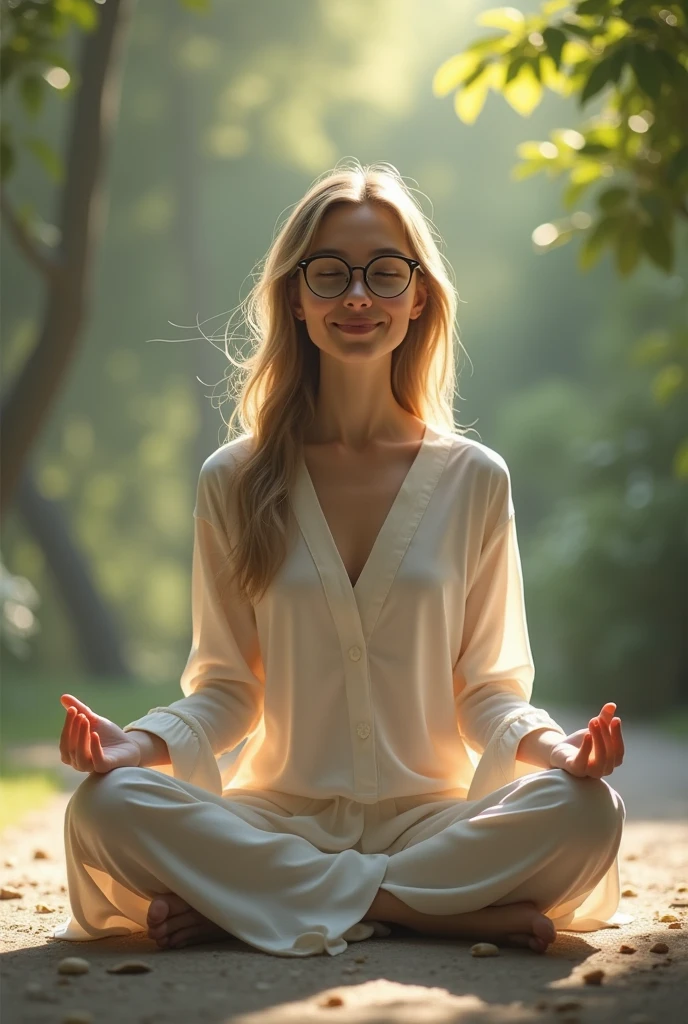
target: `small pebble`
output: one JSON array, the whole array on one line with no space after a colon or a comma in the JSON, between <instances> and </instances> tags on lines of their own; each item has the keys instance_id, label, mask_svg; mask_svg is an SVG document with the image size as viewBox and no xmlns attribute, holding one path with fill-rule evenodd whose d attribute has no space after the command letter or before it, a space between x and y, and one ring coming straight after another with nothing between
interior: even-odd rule
<instances>
[{"instance_id":1,"label":"small pebble","mask_svg":"<svg viewBox=\"0 0 688 1024\"><path fill-rule=\"evenodd\" d=\"M657 942L652 946L650 947L650 951L655 953L659 953L663 954L668 953L669 949L668 945L663 942Z\"/></svg>"},{"instance_id":2,"label":"small pebble","mask_svg":"<svg viewBox=\"0 0 688 1024\"><path fill-rule=\"evenodd\" d=\"M662 922L676 922L680 919L672 914L665 914L658 919Z\"/></svg>"},{"instance_id":3,"label":"small pebble","mask_svg":"<svg viewBox=\"0 0 688 1024\"><path fill-rule=\"evenodd\" d=\"M622 891L621 895L625 897L637 897L638 893L633 889L629 887Z\"/></svg>"},{"instance_id":4,"label":"small pebble","mask_svg":"<svg viewBox=\"0 0 688 1024\"><path fill-rule=\"evenodd\" d=\"M107 973L120 974L136 974L148 972L152 970L150 964L144 961L136 960L125 960L113 966L106 968Z\"/></svg>"},{"instance_id":5,"label":"small pebble","mask_svg":"<svg viewBox=\"0 0 688 1024\"><path fill-rule=\"evenodd\" d=\"M669 929L679 929L683 928L681 922L677 922L669 924Z\"/></svg>"},{"instance_id":6,"label":"small pebble","mask_svg":"<svg viewBox=\"0 0 688 1024\"><path fill-rule=\"evenodd\" d=\"M8 899L19 898L23 897L23 893L19 891L15 888L9 887L2 887L0 890L0 899Z\"/></svg>"},{"instance_id":7,"label":"small pebble","mask_svg":"<svg viewBox=\"0 0 688 1024\"><path fill-rule=\"evenodd\" d=\"M342 1006L344 1005L344 1001L342 997L336 994L332 994L327 996L321 1001L316 1005L323 1007L329 1007Z\"/></svg>"},{"instance_id":8,"label":"small pebble","mask_svg":"<svg viewBox=\"0 0 688 1024\"><path fill-rule=\"evenodd\" d=\"M497 945L485 942L474 944L470 949L471 956L479 957L500 956L500 950Z\"/></svg>"},{"instance_id":9,"label":"small pebble","mask_svg":"<svg viewBox=\"0 0 688 1024\"><path fill-rule=\"evenodd\" d=\"M49 853L44 850L39 848L34 851L33 858L36 859L50 859Z\"/></svg>"},{"instance_id":10,"label":"small pebble","mask_svg":"<svg viewBox=\"0 0 688 1024\"><path fill-rule=\"evenodd\" d=\"M605 974L604 970L600 969L583 974L583 977L585 984L592 985L601 985L603 979Z\"/></svg>"},{"instance_id":11,"label":"small pebble","mask_svg":"<svg viewBox=\"0 0 688 1024\"><path fill-rule=\"evenodd\" d=\"M90 971L90 965L88 961L82 958L76 956L64 958L60 961L57 969L59 974L83 974Z\"/></svg>"},{"instance_id":12,"label":"small pebble","mask_svg":"<svg viewBox=\"0 0 688 1024\"><path fill-rule=\"evenodd\" d=\"M619 953L630 954L634 953L637 951L636 947L630 946L632 945L622 944L619 949Z\"/></svg>"},{"instance_id":13,"label":"small pebble","mask_svg":"<svg viewBox=\"0 0 688 1024\"><path fill-rule=\"evenodd\" d=\"M30 999L37 1001L53 1003L58 1001L57 996L45 990L41 983L37 982L28 982L24 989L25 995Z\"/></svg>"},{"instance_id":14,"label":"small pebble","mask_svg":"<svg viewBox=\"0 0 688 1024\"><path fill-rule=\"evenodd\" d=\"M41 903L37 903L35 906L35 913L46 914L53 913L57 910L55 907Z\"/></svg>"}]
</instances>

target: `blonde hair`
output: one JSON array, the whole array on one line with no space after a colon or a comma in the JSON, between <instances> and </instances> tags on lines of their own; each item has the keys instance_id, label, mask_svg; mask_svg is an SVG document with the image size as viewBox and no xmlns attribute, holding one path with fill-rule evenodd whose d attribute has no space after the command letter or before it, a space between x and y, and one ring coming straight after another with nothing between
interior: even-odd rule
<instances>
[{"instance_id":1,"label":"blonde hair","mask_svg":"<svg viewBox=\"0 0 688 1024\"><path fill-rule=\"evenodd\" d=\"M319 350L308 337L306 324L294 316L288 298L288 279L295 274L296 263L305 256L323 216L336 203L376 202L394 211L406 232L414 257L419 260L429 294L422 314L409 322L407 336L392 353L391 392L401 407L441 432L465 431L454 424L453 403L457 380L453 339L458 296L428 220L394 165L382 162L363 166L357 159L341 164L316 179L292 211L272 242L257 280L238 308L254 350L242 364L231 358L225 336L225 355L240 372L235 387L235 407L228 424L226 443L242 434L232 429L237 418L245 436L252 435L250 454L234 467L231 488L232 510L237 519L238 539L231 556L233 583L243 597L254 603L261 598L286 556L291 514L288 495L301 456L303 439L315 416L319 371Z\"/></svg>"}]
</instances>

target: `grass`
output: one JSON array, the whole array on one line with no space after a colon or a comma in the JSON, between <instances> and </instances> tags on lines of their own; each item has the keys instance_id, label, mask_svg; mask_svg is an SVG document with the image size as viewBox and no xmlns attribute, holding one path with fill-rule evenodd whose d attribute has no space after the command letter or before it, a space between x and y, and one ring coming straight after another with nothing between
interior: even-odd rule
<instances>
[{"instance_id":1,"label":"grass","mask_svg":"<svg viewBox=\"0 0 688 1024\"><path fill-rule=\"evenodd\" d=\"M40 809L53 795L60 791L60 782L56 774L45 770L24 772L16 769L5 769L0 780L0 831L19 822L28 811Z\"/></svg>"}]
</instances>

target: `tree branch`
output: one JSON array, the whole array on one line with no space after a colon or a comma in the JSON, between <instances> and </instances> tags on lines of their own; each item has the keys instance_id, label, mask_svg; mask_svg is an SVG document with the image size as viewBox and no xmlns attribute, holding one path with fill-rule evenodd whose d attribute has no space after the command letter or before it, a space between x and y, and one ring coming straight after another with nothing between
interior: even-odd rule
<instances>
[{"instance_id":1,"label":"tree branch","mask_svg":"<svg viewBox=\"0 0 688 1024\"><path fill-rule=\"evenodd\" d=\"M59 262L43 253L32 239L15 213L4 189L0 188L0 210L18 247L32 265L52 283L56 281L59 271Z\"/></svg>"}]
</instances>

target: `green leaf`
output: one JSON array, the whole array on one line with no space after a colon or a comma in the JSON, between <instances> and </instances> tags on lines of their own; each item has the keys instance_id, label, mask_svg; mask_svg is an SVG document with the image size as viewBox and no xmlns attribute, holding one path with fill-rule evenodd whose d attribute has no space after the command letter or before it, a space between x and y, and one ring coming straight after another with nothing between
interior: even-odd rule
<instances>
[{"instance_id":1,"label":"green leaf","mask_svg":"<svg viewBox=\"0 0 688 1024\"><path fill-rule=\"evenodd\" d=\"M594 224L585 237L579 253L578 262L580 270L588 270L599 261L604 246L613 241L619 229L619 222L616 218L608 217L602 217Z\"/></svg>"},{"instance_id":2,"label":"green leaf","mask_svg":"<svg viewBox=\"0 0 688 1024\"><path fill-rule=\"evenodd\" d=\"M454 90L473 72L480 63L480 56L474 52L462 52L451 57L438 68L433 77L432 84L433 95L437 97L444 97Z\"/></svg>"},{"instance_id":3,"label":"green leaf","mask_svg":"<svg viewBox=\"0 0 688 1024\"><path fill-rule=\"evenodd\" d=\"M630 275L637 265L640 255L640 233L636 221L629 218L620 219L615 241L615 253L617 270L624 277Z\"/></svg>"},{"instance_id":4,"label":"green leaf","mask_svg":"<svg viewBox=\"0 0 688 1024\"><path fill-rule=\"evenodd\" d=\"M527 62L527 58L522 55L513 58L509 63L505 80L505 84L510 83L519 73L521 69Z\"/></svg>"},{"instance_id":5,"label":"green leaf","mask_svg":"<svg viewBox=\"0 0 688 1024\"><path fill-rule=\"evenodd\" d=\"M587 156L609 154L610 150L610 147L603 144L604 143L587 141L578 151L581 154Z\"/></svg>"},{"instance_id":6,"label":"green leaf","mask_svg":"<svg viewBox=\"0 0 688 1024\"><path fill-rule=\"evenodd\" d=\"M529 64L525 64L520 70L518 76L512 81L504 86L503 94L508 103L519 113L523 116L529 116L541 101L543 89L535 74L533 67Z\"/></svg>"},{"instance_id":7,"label":"green leaf","mask_svg":"<svg viewBox=\"0 0 688 1024\"><path fill-rule=\"evenodd\" d=\"M650 225L644 225L640 231L640 238L643 249L655 264L665 271L669 272L673 269L674 259L673 242L671 236L660 222L656 222Z\"/></svg>"},{"instance_id":8,"label":"green leaf","mask_svg":"<svg viewBox=\"0 0 688 1024\"><path fill-rule=\"evenodd\" d=\"M599 61L600 62L594 65L580 95L579 102L581 106L603 89L606 85L615 80L616 68L616 55L612 55Z\"/></svg>"},{"instance_id":9,"label":"green leaf","mask_svg":"<svg viewBox=\"0 0 688 1024\"><path fill-rule=\"evenodd\" d=\"M633 69L638 86L643 91L653 100L658 101L661 93L661 84L664 76L662 64L656 58L653 52L644 47L638 42L629 47L628 61Z\"/></svg>"},{"instance_id":10,"label":"green leaf","mask_svg":"<svg viewBox=\"0 0 688 1024\"><path fill-rule=\"evenodd\" d=\"M523 29L525 22L525 18L522 12L514 7L505 7L487 10L476 17L476 22L487 27L492 27L501 28L510 33L517 32Z\"/></svg>"},{"instance_id":11,"label":"green leaf","mask_svg":"<svg viewBox=\"0 0 688 1024\"><path fill-rule=\"evenodd\" d=\"M90 0L57 0L56 7L61 13L71 18L75 21L79 28L86 32L92 31L96 26L98 21L99 13L97 4L93 4Z\"/></svg>"},{"instance_id":12,"label":"green leaf","mask_svg":"<svg viewBox=\"0 0 688 1024\"><path fill-rule=\"evenodd\" d=\"M605 190L597 197L597 202L600 209L605 212L610 212L616 210L621 206L626 204L630 194L628 189L620 186L616 186Z\"/></svg>"},{"instance_id":13,"label":"green leaf","mask_svg":"<svg viewBox=\"0 0 688 1024\"><path fill-rule=\"evenodd\" d=\"M454 102L454 108L457 115L465 124L473 124L483 108L489 87L487 76L476 80L469 85L461 87L455 95Z\"/></svg>"},{"instance_id":14,"label":"green leaf","mask_svg":"<svg viewBox=\"0 0 688 1024\"><path fill-rule=\"evenodd\" d=\"M44 97L45 80L40 75L32 74L21 77L19 84L19 89L22 102L25 110L32 116L36 116L40 111Z\"/></svg>"},{"instance_id":15,"label":"green leaf","mask_svg":"<svg viewBox=\"0 0 688 1024\"><path fill-rule=\"evenodd\" d=\"M493 49L494 53L501 53L504 49L503 45L506 37L501 33L492 33L479 38L465 48L468 51L481 51L487 49Z\"/></svg>"},{"instance_id":16,"label":"green leaf","mask_svg":"<svg viewBox=\"0 0 688 1024\"><path fill-rule=\"evenodd\" d=\"M609 0L580 0L576 8L576 15L599 15L609 13Z\"/></svg>"},{"instance_id":17,"label":"green leaf","mask_svg":"<svg viewBox=\"0 0 688 1024\"><path fill-rule=\"evenodd\" d=\"M34 137L25 139L26 146L33 154L41 164L51 178L58 183L62 182L64 177L64 169L62 161L58 153L56 152L41 138Z\"/></svg>"},{"instance_id":18,"label":"green leaf","mask_svg":"<svg viewBox=\"0 0 688 1024\"><path fill-rule=\"evenodd\" d=\"M592 183L591 179L586 181L574 181L567 185L563 195L563 202L567 209L569 209L576 205L584 193Z\"/></svg>"},{"instance_id":19,"label":"green leaf","mask_svg":"<svg viewBox=\"0 0 688 1024\"><path fill-rule=\"evenodd\" d=\"M542 33L545 44L549 55L554 61L558 70L560 65L563 47L566 41L566 34L560 29L549 25Z\"/></svg>"}]
</instances>

